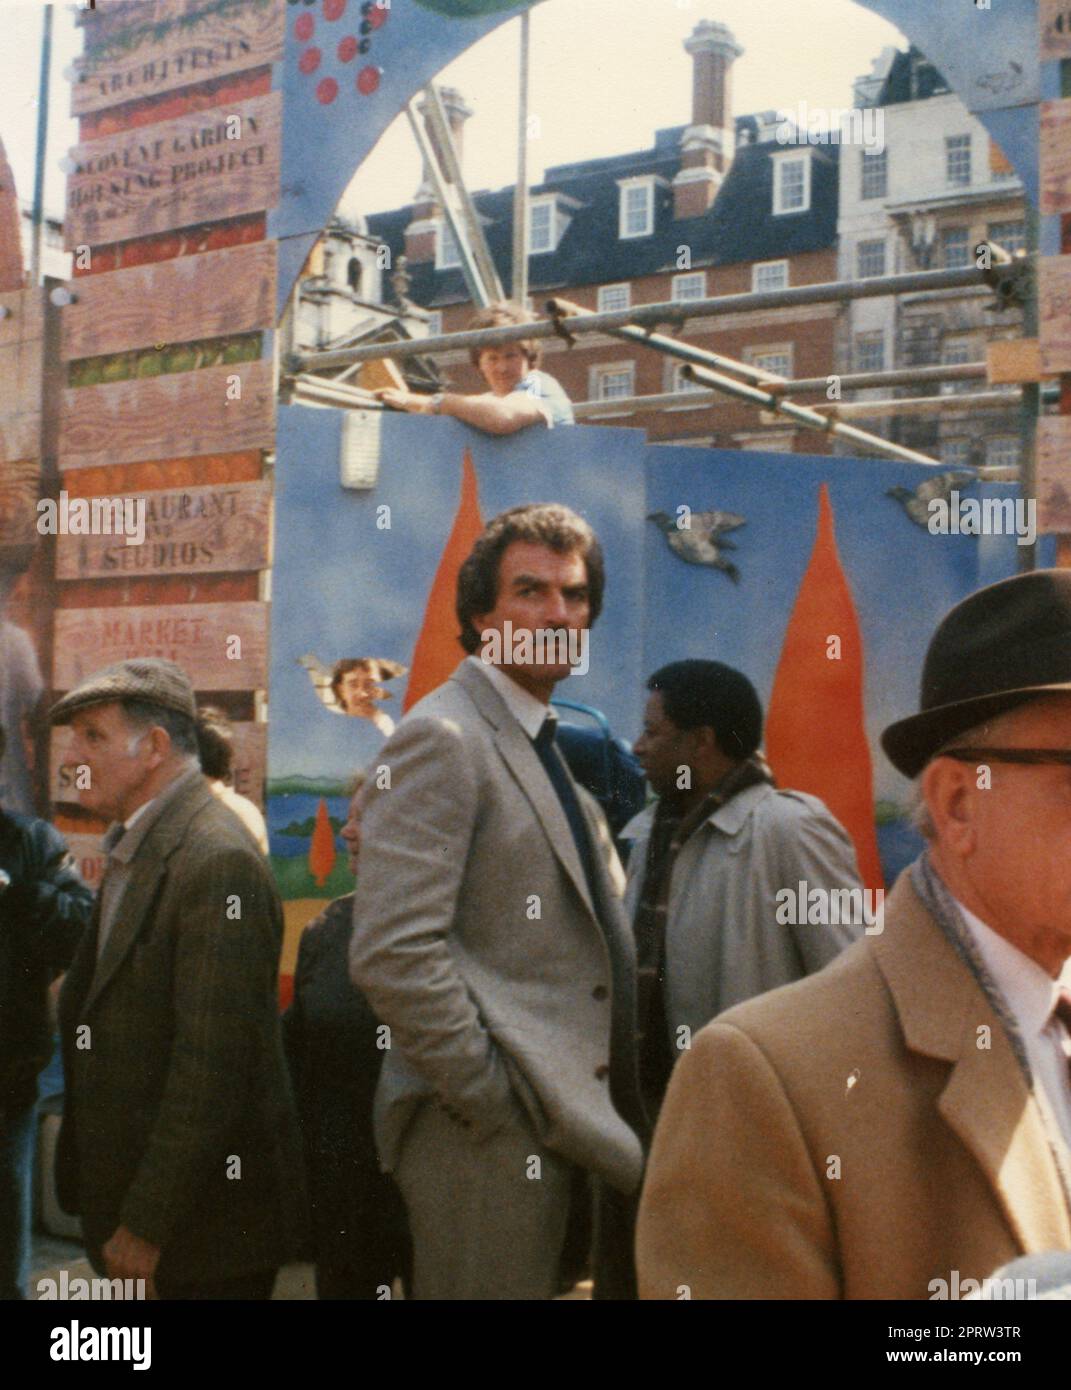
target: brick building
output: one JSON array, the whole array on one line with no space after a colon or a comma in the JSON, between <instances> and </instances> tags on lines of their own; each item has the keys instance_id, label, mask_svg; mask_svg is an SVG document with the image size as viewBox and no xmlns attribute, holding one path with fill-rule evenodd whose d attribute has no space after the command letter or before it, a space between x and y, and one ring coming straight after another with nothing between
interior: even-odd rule
<instances>
[{"instance_id":1,"label":"brick building","mask_svg":"<svg viewBox=\"0 0 1071 1390\"><path fill-rule=\"evenodd\" d=\"M691 124L657 131L650 149L551 167L529 197L529 294L535 308L556 294L596 311L824 282L835 278L839 146L784 145L782 116L774 111L733 118L731 96L731 67L742 51L725 25L703 20L684 43L694 63ZM606 405L584 418L646 429L651 439L750 448L825 451L828 441L726 397L689 404L678 364L653 351L603 335L583 335L572 348L553 340L544 344L544 367L559 379L573 401ZM774 309L709 319L691 318L679 337L786 376L819 376L833 370L837 306L830 304L794 310ZM465 326L472 308L448 227L426 179L411 206L367 217L368 233L388 245L393 262L406 255L411 300L432 313L431 330L455 331ZM502 283L510 284L513 188L473 195ZM437 356L438 367L453 388L467 392L485 388L464 352ZM443 91L446 113L459 148L469 110L456 91ZM677 391L682 398L662 410L641 407L633 398Z\"/></svg>"},{"instance_id":2,"label":"brick building","mask_svg":"<svg viewBox=\"0 0 1071 1390\"><path fill-rule=\"evenodd\" d=\"M885 139L880 153L845 147L842 151L839 208L840 278L847 280L919 270L954 269L975 264L977 244L989 239L1013 254L1026 248L1026 218L1023 185L980 121L966 110L934 66L915 48L902 53L888 47L874 63L872 73L856 82L856 105L879 116ZM845 307L838 344L838 369L847 372L984 361L989 340L1023 337L1023 316L1020 308L995 310L993 290L981 287L856 300ZM1009 391L1006 403L982 410L957 408L956 395L986 390L984 381L926 385L900 395L949 395L949 409L938 414L856 419L854 423L938 458L950 466L1015 467L1020 457L1018 393ZM872 394L886 398L897 393L884 388Z\"/></svg>"}]
</instances>

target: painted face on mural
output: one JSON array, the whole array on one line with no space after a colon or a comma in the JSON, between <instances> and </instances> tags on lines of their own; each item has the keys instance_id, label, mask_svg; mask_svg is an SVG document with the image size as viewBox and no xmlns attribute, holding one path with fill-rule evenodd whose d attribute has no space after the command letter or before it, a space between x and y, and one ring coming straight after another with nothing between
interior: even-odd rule
<instances>
[{"instance_id":1,"label":"painted face on mural","mask_svg":"<svg viewBox=\"0 0 1071 1390\"><path fill-rule=\"evenodd\" d=\"M378 684L372 671L365 668L356 668L345 673L341 678L339 684L339 699L346 713L353 716L369 717L375 713L375 701L389 698L388 692Z\"/></svg>"}]
</instances>

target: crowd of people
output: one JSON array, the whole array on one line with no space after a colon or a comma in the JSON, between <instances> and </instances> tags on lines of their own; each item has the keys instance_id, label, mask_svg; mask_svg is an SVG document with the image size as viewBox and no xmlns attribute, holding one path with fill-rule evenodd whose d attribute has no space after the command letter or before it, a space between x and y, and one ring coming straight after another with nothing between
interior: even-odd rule
<instances>
[{"instance_id":1,"label":"crowd of people","mask_svg":"<svg viewBox=\"0 0 1071 1390\"><path fill-rule=\"evenodd\" d=\"M58 1004L66 1090L56 1178L62 1206L79 1217L93 1269L167 1299L268 1299L281 1264L312 1259L321 1299L546 1299L590 1278L593 1298L930 1298L936 1280L987 1279L1010 1260L1071 1247L1071 571L1027 573L971 594L936 628L922 673L920 707L882 735L887 756L916 786L924 852L897 882L878 928L837 916L787 923L776 908L783 889L863 901L852 840L818 798L777 784L762 755L763 706L747 675L712 659L678 659L650 674L636 756L656 800L630 817L560 741L554 689L570 672L567 645L532 644L528 660L487 661L506 632L583 633L599 619L607 576L593 529L564 505L512 507L488 523L458 575L456 612L464 658L451 677L407 713L355 786L343 832L356 885L303 931L290 1009L276 1006L283 911L257 832L226 790L225 719L198 709L187 674L163 659L127 660L91 675L52 707L52 723L70 726L83 806L109 824L106 871L95 899L71 870L60 835L40 820L0 811L0 1256L5 1296L25 1296L34 1080L49 1054L48 984L65 971Z\"/></svg>"}]
</instances>

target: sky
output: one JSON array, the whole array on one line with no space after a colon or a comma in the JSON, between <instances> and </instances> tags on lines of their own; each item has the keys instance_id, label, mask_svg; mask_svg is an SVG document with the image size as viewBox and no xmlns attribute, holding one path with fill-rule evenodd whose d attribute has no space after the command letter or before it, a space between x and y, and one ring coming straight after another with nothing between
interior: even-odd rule
<instances>
[{"instance_id":1,"label":"sky","mask_svg":"<svg viewBox=\"0 0 1071 1390\"><path fill-rule=\"evenodd\" d=\"M852 0L659 0L545 0L532 12L530 115L538 118L538 134L529 143L529 177L536 184L546 166L649 147L655 129L687 123L690 115L692 62L681 43L702 18L726 23L746 50L734 67L734 114L777 108L850 106L853 78L866 73L885 45L907 46L897 30ZM499 187L514 181L516 166L518 20L501 27L444 70L439 81L458 88L476 112L466 127L464 167L471 190ZM23 205L31 203L43 8L42 0L0 0L0 129ZM398 118L357 174L342 202L343 211L371 213L409 203L419 182L420 161L404 118ZM59 164L78 137L64 74L81 48L73 4L54 5L54 33L45 209L54 217L63 214L64 177Z\"/></svg>"}]
</instances>

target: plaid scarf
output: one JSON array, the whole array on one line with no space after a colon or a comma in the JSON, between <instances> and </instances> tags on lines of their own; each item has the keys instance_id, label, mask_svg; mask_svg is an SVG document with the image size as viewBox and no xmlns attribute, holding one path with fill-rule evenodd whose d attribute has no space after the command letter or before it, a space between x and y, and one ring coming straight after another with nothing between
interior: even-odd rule
<instances>
[{"instance_id":1,"label":"plaid scarf","mask_svg":"<svg viewBox=\"0 0 1071 1390\"><path fill-rule=\"evenodd\" d=\"M641 1080L652 1117L657 1114L677 1054L671 1046L665 1008L665 936L671 878L677 855L694 832L718 809L750 787L763 784L775 785L773 775L761 752L734 767L700 803L684 814L677 803L661 798L658 803L647 848L644 877L635 917L638 974L637 1033Z\"/></svg>"}]
</instances>

